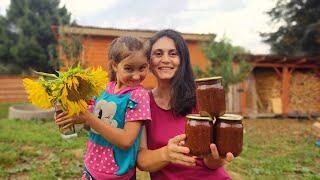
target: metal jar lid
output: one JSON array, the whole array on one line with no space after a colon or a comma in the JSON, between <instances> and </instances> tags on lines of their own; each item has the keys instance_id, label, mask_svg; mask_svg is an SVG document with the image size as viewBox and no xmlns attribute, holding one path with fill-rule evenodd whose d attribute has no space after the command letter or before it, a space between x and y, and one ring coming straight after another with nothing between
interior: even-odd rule
<instances>
[{"instance_id":1,"label":"metal jar lid","mask_svg":"<svg viewBox=\"0 0 320 180\"><path fill-rule=\"evenodd\" d=\"M198 114L188 114L186 117L190 120L205 121L213 121L213 119L211 117L207 116L201 116Z\"/></svg>"},{"instance_id":2,"label":"metal jar lid","mask_svg":"<svg viewBox=\"0 0 320 180\"><path fill-rule=\"evenodd\" d=\"M220 119L224 120L237 121L241 121L243 118L243 116L235 114L225 114L217 118Z\"/></svg>"},{"instance_id":3,"label":"metal jar lid","mask_svg":"<svg viewBox=\"0 0 320 180\"><path fill-rule=\"evenodd\" d=\"M201 78L194 80L197 82L207 81L214 80L221 80L222 78L222 76L213 76L215 77Z\"/></svg>"}]
</instances>

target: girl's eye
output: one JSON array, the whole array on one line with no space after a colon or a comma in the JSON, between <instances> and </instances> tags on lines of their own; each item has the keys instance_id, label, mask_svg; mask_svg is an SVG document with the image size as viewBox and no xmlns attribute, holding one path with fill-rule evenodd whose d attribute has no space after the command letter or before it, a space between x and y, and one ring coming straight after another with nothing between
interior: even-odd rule
<instances>
[{"instance_id":1,"label":"girl's eye","mask_svg":"<svg viewBox=\"0 0 320 180\"><path fill-rule=\"evenodd\" d=\"M144 71L146 68L146 66L143 66L139 68L140 71Z\"/></svg>"},{"instance_id":2,"label":"girl's eye","mask_svg":"<svg viewBox=\"0 0 320 180\"><path fill-rule=\"evenodd\" d=\"M133 69L129 67L125 67L124 70L128 72L132 72L133 70Z\"/></svg>"}]
</instances>

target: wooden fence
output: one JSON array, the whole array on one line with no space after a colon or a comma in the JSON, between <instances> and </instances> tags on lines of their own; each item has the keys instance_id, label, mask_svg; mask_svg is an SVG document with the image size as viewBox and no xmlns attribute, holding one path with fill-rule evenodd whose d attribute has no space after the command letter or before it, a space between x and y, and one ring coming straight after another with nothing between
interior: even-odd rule
<instances>
[{"instance_id":1,"label":"wooden fence","mask_svg":"<svg viewBox=\"0 0 320 180\"><path fill-rule=\"evenodd\" d=\"M0 103L22 102L26 102L28 101L26 92L25 92L22 81L23 78L33 78L35 77L20 76L16 75L18 76L0 76Z\"/></svg>"}]
</instances>

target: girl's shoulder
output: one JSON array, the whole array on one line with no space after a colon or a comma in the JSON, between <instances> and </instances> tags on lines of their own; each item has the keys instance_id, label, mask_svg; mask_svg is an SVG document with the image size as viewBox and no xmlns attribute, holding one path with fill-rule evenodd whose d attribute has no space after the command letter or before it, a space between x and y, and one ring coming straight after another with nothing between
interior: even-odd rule
<instances>
[{"instance_id":1,"label":"girl's shoulder","mask_svg":"<svg viewBox=\"0 0 320 180\"><path fill-rule=\"evenodd\" d=\"M131 96L140 97L148 97L149 99L149 91L147 90L141 85L141 86L135 88L130 91Z\"/></svg>"}]
</instances>

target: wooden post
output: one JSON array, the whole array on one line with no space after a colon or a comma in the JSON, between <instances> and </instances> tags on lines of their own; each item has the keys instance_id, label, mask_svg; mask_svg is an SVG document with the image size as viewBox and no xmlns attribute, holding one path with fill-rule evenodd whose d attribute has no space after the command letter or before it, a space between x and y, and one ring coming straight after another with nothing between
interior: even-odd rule
<instances>
[{"instance_id":1,"label":"wooden post","mask_svg":"<svg viewBox=\"0 0 320 180\"><path fill-rule=\"evenodd\" d=\"M286 66L284 66L282 72L282 109L283 113L282 111L284 117L287 117L288 113L289 97L289 89L290 79L290 75L289 68Z\"/></svg>"},{"instance_id":2,"label":"wooden post","mask_svg":"<svg viewBox=\"0 0 320 180\"><path fill-rule=\"evenodd\" d=\"M246 115L247 101L247 83L246 79L240 83L240 108L241 114L242 116Z\"/></svg>"}]
</instances>

